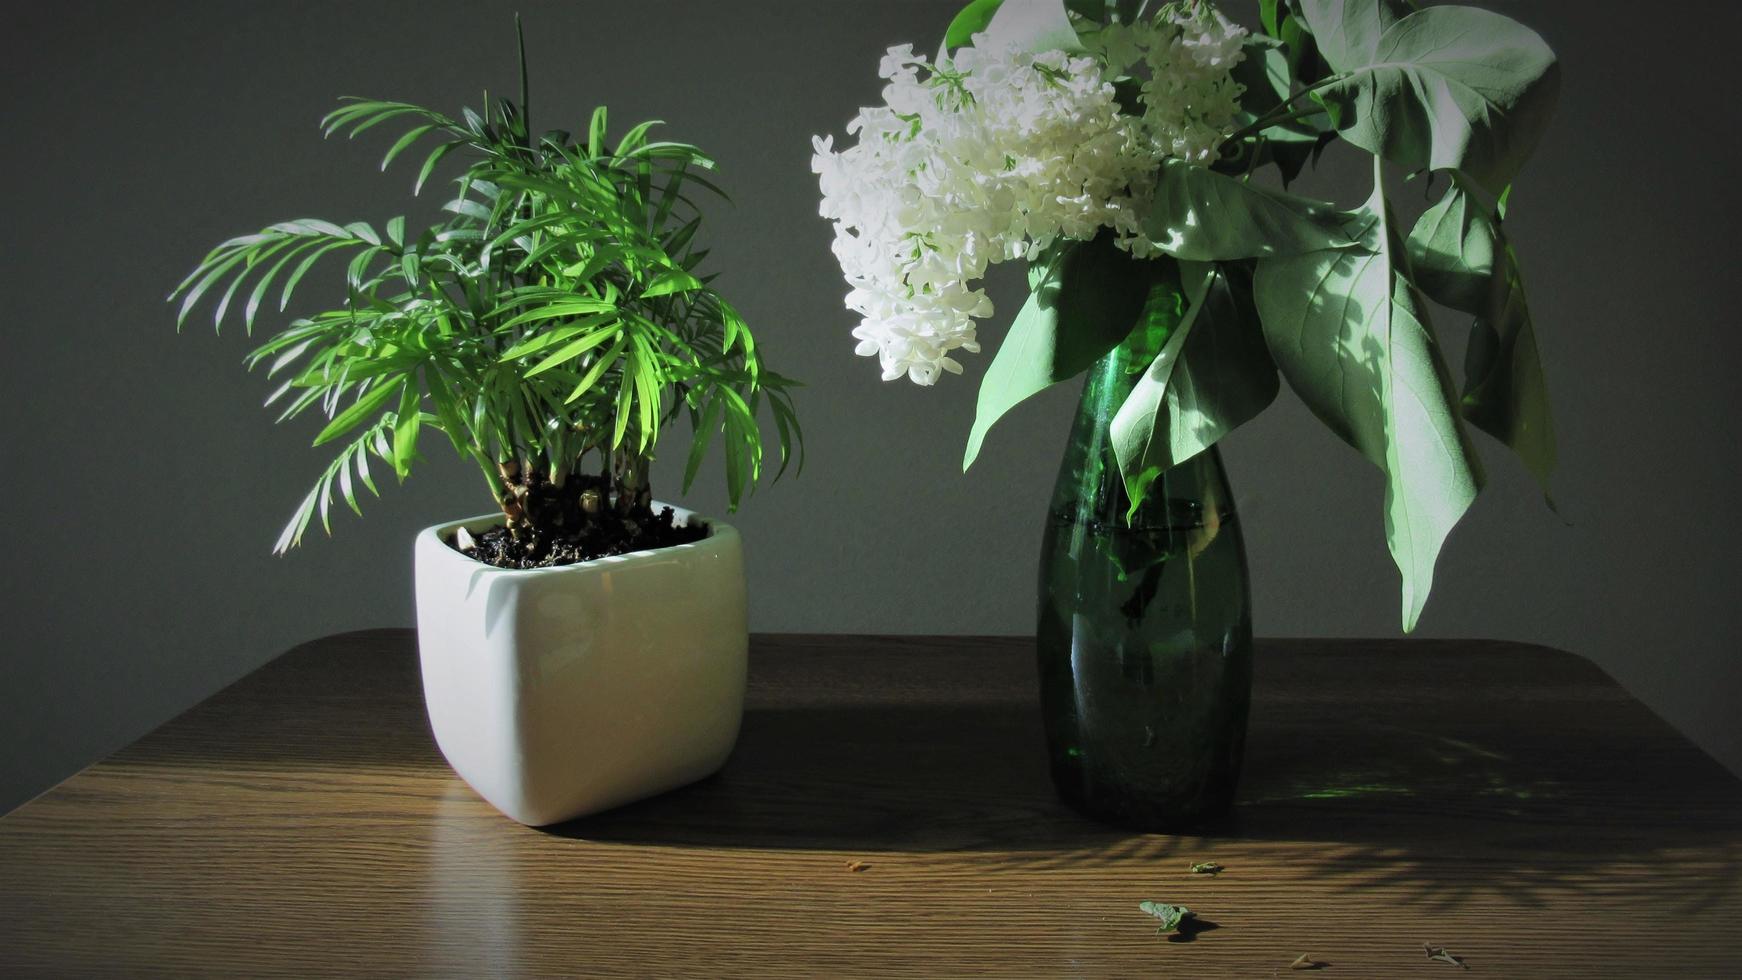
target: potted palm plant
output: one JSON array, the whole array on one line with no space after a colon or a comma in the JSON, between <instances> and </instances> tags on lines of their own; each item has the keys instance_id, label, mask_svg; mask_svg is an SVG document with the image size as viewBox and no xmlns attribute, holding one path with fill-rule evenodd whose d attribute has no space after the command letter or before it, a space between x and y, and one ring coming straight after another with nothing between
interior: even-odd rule
<instances>
[{"instance_id":1,"label":"potted palm plant","mask_svg":"<svg viewBox=\"0 0 1742 980\"><path fill-rule=\"evenodd\" d=\"M800 445L789 380L766 369L746 323L699 269L700 195L721 193L704 175L713 162L693 145L651 139L652 121L610 138L604 107L581 134L530 128L523 41L520 101L497 97L454 118L408 103L348 98L322 122L325 134L355 137L388 122L404 127L382 158L383 169L416 147L418 193L450 154L468 158L442 222L413 233L401 216L382 224L285 221L218 245L174 292L182 320L212 296L214 323L238 317L250 331L264 303L286 310L300 282L321 260L343 260L343 304L291 320L247 360L281 382L268 400L285 422L318 411L326 420L313 442L339 448L278 539L278 552L297 546L317 516L328 532L335 498L360 514L359 497L377 492L372 459L403 479L418 460L422 435L433 429L476 466L497 506L491 514L434 525L417 536L414 550L420 657L429 718L441 750L458 773L495 807L527 825L550 824L673 788L716 771L733 746L741 717L747 644L746 597L739 536L729 525L654 500L648 474L662 435L681 420L693 430L684 478L686 492L716 437L722 445L730 510L763 473L762 418L778 432L780 472Z\"/></svg>"}]
</instances>

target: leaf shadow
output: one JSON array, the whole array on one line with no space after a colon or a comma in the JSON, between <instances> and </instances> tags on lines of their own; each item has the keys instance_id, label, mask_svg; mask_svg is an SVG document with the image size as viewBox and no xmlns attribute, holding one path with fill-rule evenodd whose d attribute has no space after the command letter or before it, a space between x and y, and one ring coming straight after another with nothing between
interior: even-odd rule
<instances>
[{"instance_id":1,"label":"leaf shadow","mask_svg":"<svg viewBox=\"0 0 1742 980\"><path fill-rule=\"evenodd\" d=\"M1175 931L1166 937L1167 942L1173 944L1183 944L1195 942L1200 934L1210 932L1221 928L1218 923L1208 919L1194 916L1181 921Z\"/></svg>"},{"instance_id":2,"label":"leaf shadow","mask_svg":"<svg viewBox=\"0 0 1742 980\"><path fill-rule=\"evenodd\" d=\"M749 710L737 750L722 772L701 783L620 809L545 829L553 835L602 841L700 847L973 854L987 871L1153 864L1167 867L1207 853L1232 866L1242 859L1284 865L1289 872L1346 890L1380 889L1402 902L1442 911L1479 903L1530 909L1570 897L1630 896L1693 914L1733 899L1742 874L1742 791L1716 764L1698 754L1605 678L1599 708L1612 720L1664 728L1662 744L1593 732L1555 738L1537 730L1527 702L1493 704L1478 712L1456 696L1396 697L1354 709L1323 696L1324 677L1306 675L1337 664L1261 658L1245 772L1232 820L1212 830L1190 835L1143 834L1098 824L1060 803L1050 783L1039 709L1035 701L906 703L860 699L857 703ZM1485 664L1486 672L1529 676L1532 648L1516 648L1510 670ZM1436 668L1457 669L1447 657L1427 657ZM1618 763L1634 775L1622 785L1614 777ZM1666 766L1659 750L1684 749Z\"/></svg>"},{"instance_id":3,"label":"leaf shadow","mask_svg":"<svg viewBox=\"0 0 1742 980\"><path fill-rule=\"evenodd\" d=\"M1330 640L1259 646L1245 768L1233 817L1225 826L1192 835L1143 834L1096 823L1061 803L1051 785L1034 672L1007 643L950 638L885 649L878 658L832 656L802 648L760 652L739 744L721 773L681 790L543 830L543 834L657 847L837 851L876 862L878 853L960 854L985 874L1090 868L1183 874L1190 861L1216 859L1235 877L1254 865L1340 891L1380 891L1390 900L1430 909L1544 907L1567 900L1643 902L1694 916L1733 905L1742 879L1742 784L1588 663L1561 652L1517 644L1420 640L1380 657L1371 643ZM115 758L115 766L227 768L247 779L286 770L430 781L470 797L433 745L421 702L411 633L375 631L328 638L261 670ZM527 833L480 804L468 811L500 833Z\"/></svg>"}]
</instances>

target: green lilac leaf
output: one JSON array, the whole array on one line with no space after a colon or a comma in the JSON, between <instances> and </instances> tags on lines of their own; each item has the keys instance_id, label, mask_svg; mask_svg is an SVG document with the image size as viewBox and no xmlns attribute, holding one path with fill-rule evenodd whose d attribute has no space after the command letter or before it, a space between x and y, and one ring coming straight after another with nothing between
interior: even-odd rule
<instances>
[{"instance_id":1,"label":"green lilac leaf","mask_svg":"<svg viewBox=\"0 0 1742 980\"><path fill-rule=\"evenodd\" d=\"M1381 37L1396 22L1409 14L1412 8L1405 0L1301 0L1296 5L1312 28L1319 52L1335 71L1347 71L1373 62Z\"/></svg>"},{"instance_id":2,"label":"green lilac leaf","mask_svg":"<svg viewBox=\"0 0 1742 980\"><path fill-rule=\"evenodd\" d=\"M985 25L984 31L994 45L1014 45L1026 51L1036 53L1057 50L1071 52L1082 51L1082 46L1064 3L1060 0L1019 0L999 5Z\"/></svg>"},{"instance_id":3,"label":"green lilac leaf","mask_svg":"<svg viewBox=\"0 0 1742 980\"><path fill-rule=\"evenodd\" d=\"M1333 206L1248 182L1176 159L1168 159L1162 165L1151 209L1144 222L1144 230L1159 250L1178 259L1204 262L1275 256L1290 256L1354 245L1343 228L1344 216Z\"/></svg>"},{"instance_id":4,"label":"green lilac leaf","mask_svg":"<svg viewBox=\"0 0 1742 980\"><path fill-rule=\"evenodd\" d=\"M1414 283L1440 304L1474 315L1464 364L1464 384L1460 405L1464 419L1502 442L1516 453L1547 495L1557 459L1557 447L1545 376L1517 254L1505 234L1499 210L1489 208L1462 176L1457 174L1442 199L1419 219L1408 241Z\"/></svg>"},{"instance_id":5,"label":"green lilac leaf","mask_svg":"<svg viewBox=\"0 0 1742 980\"><path fill-rule=\"evenodd\" d=\"M1504 288L1497 293L1496 304L1486 317L1476 319L1466 353L1465 384L1461 405L1464 417L1514 450L1547 494L1557 458L1557 448L1543 367L1515 251L1506 243Z\"/></svg>"},{"instance_id":6,"label":"green lilac leaf","mask_svg":"<svg viewBox=\"0 0 1742 980\"><path fill-rule=\"evenodd\" d=\"M1333 65L1340 74L1317 93L1346 140L1408 169L1459 169L1491 193L1499 193L1518 171L1545 129L1558 95L1559 71L1554 54L1536 33L1505 16L1470 7L1443 6L1421 9L1390 24L1369 52L1346 42L1339 47L1345 63ZM1322 48L1342 24L1313 21L1315 6L1320 17L1329 17L1331 4L1314 4L1305 11Z\"/></svg>"},{"instance_id":7,"label":"green lilac leaf","mask_svg":"<svg viewBox=\"0 0 1742 980\"><path fill-rule=\"evenodd\" d=\"M1003 0L972 0L957 13L947 28L944 41L945 47L951 50L969 45L974 34L984 32L1001 6Z\"/></svg>"},{"instance_id":8,"label":"green lilac leaf","mask_svg":"<svg viewBox=\"0 0 1742 980\"><path fill-rule=\"evenodd\" d=\"M1403 274L1404 262L1391 222L1380 166L1375 160L1373 197L1354 216L1363 249L1330 251L1259 261L1253 289L1267 343L1281 374L1317 416L1386 474L1385 527L1388 546L1402 576L1402 621L1405 632L1414 629L1430 591L1437 557L1447 535L1471 504L1481 484L1480 470L1455 407L1457 399L1430 329L1424 303Z\"/></svg>"},{"instance_id":9,"label":"green lilac leaf","mask_svg":"<svg viewBox=\"0 0 1742 980\"><path fill-rule=\"evenodd\" d=\"M1263 30L1268 36L1278 37L1280 29L1280 20L1278 14L1280 0L1259 0L1260 20Z\"/></svg>"},{"instance_id":10,"label":"green lilac leaf","mask_svg":"<svg viewBox=\"0 0 1742 980\"><path fill-rule=\"evenodd\" d=\"M1420 216L1407 240L1413 281L1428 297L1445 306L1471 314L1483 314L1490 304L1496 255L1498 226L1482 203L1471 194L1465 178L1456 174L1441 199Z\"/></svg>"},{"instance_id":11,"label":"green lilac leaf","mask_svg":"<svg viewBox=\"0 0 1742 980\"><path fill-rule=\"evenodd\" d=\"M1248 35L1242 44L1243 57L1231 70L1231 76L1242 88L1239 100L1240 108L1252 118L1274 109L1289 97L1291 85L1286 53L1280 40L1261 34Z\"/></svg>"},{"instance_id":12,"label":"green lilac leaf","mask_svg":"<svg viewBox=\"0 0 1742 980\"><path fill-rule=\"evenodd\" d=\"M1232 430L1253 418L1273 401L1280 384L1250 303L1250 282L1244 276L1233 286L1228 272L1197 263L1182 263L1183 289L1174 286L1169 297L1158 284L1145 316L1172 320L1166 342L1112 419L1109 433L1134 515L1152 484L1164 471L1203 452Z\"/></svg>"},{"instance_id":13,"label":"green lilac leaf","mask_svg":"<svg viewBox=\"0 0 1742 980\"><path fill-rule=\"evenodd\" d=\"M980 386L974 422L964 456L964 471L972 465L990 428L1015 405L1051 385L1081 373L1128 336L1144 307L1149 288L1149 268L1118 249L1109 233L1089 241L1060 248L1049 265L1038 267L1030 278L1035 284L1030 296L1013 321Z\"/></svg>"},{"instance_id":14,"label":"green lilac leaf","mask_svg":"<svg viewBox=\"0 0 1742 980\"><path fill-rule=\"evenodd\" d=\"M1284 43L1291 78L1304 83L1315 79L1320 73L1322 58L1317 49L1314 37L1304 21L1294 13L1288 13L1282 18L1277 35Z\"/></svg>"},{"instance_id":15,"label":"green lilac leaf","mask_svg":"<svg viewBox=\"0 0 1742 980\"><path fill-rule=\"evenodd\" d=\"M1145 900L1139 904L1139 910L1159 920L1158 932L1168 932L1177 929L1182 922L1195 917L1195 913L1184 906Z\"/></svg>"}]
</instances>

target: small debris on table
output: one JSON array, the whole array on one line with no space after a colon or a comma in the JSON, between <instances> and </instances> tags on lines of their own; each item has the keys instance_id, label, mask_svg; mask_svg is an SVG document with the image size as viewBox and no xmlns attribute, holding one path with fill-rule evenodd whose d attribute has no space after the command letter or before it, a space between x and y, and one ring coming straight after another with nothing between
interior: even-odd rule
<instances>
[{"instance_id":1,"label":"small debris on table","mask_svg":"<svg viewBox=\"0 0 1742 980\"><path fill-rule=\"evenodd\" d=\"M1314 960L1307 954L1302 954L1289 964L1289 970L1318 970L1324 968L1327 964Z\"/></svg>"},{"instance_id":2,"label":"small debris on table","mask_svg":"<svg viewBox=\"0 0 1742 980\"><path fill-rule=\"evenodd\" d=\"M852 860L845 863L846 870L850 872L861 872L870 868L871 864L862 860Z\"/></svg>"},{"instance_id":3,"label":"small debris on table","mask_svg":"<svg viewBox=\"0 0 1742 980\"><path fill-rule=\"evenodd\" d=\"M1471 969L1463 958L1453 954L1444 947L1423 943L1423 948L1429 960L1444 962L1456 965L1466 970Z\"/></svg>"},{"instance_id":4,"label":"small debris on table","mask_svg":"<svg viewBox=\"0 0 1742 980\"><path fill-rule=\"evenodd\" d=\"M1195 874L1202 874L1214 876L1226 869L1220 864L1213 861L1192 863L1189 868L1190 873Z\"/></svg>"},{"instance_id":5,"label":"small debris on table","mask_svg":"<svg viewBox=\"0 0 1742 980\"><path fill-rule=\"evenodd\" d=\"M1191 910L1183 906L1144 900L1138 907L1141 911L1159 920L1160 924L1157 930L1158 935L1176 930L1183 922L1196 916Z\"/></svg>"}]
</instances>

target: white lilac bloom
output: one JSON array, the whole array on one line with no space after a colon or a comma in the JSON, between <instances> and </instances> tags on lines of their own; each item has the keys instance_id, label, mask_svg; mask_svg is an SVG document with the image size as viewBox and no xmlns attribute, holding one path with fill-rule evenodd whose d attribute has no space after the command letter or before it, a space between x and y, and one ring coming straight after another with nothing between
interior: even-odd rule
<instances>
[{"instance_id":1,"label":"white lilac bloom","mask_svg":"<svg viewBox=\"0 0 1742 980\"><path fill-rule=\"evenodd\" d=\"M905 45L889 49L879 65L884 105L863 108L846 128L857 144L836 150L833 137L815 138L812 166L822 190L821 214L835 225L834 251L850 288L845 303L863 319L853 333L859 355L879 357L883 378L932 385L943 372L961 373L953 351L978 352L974 323L993 314L992 303L978 285L991 263L1032 258L1058 239L1090 239L1102 228L1116 229L1121 246L1140 256L1153 254L1139 222L1154 174L1164 157L1210 160L1233 118L1239 88L1228 75L1240 57L1244 32L1206 4L1169 7L1153 21L1101 30L1088 54L1032 53L979 35L952 56L931 62ZM1142 116L1121 112L1112 80L1126 75L1141 82Z\"/></svg>"},{"instance_id":2,"label":"white lilac bloom","mask_svg":"<svg viewBox=\"0 0 1742 980\"><path fill-rule=\"evenodd\" d=\"M1236 115L1241 88L1229 75L1243 55L1242 44L1247 32L1231 22L1209 4L1200 4L1140 26L1143 63L1149 74L1141 89L1145 124L1171 155L1199 164L1211 160Z\"/></svg>"}]
</instances>

